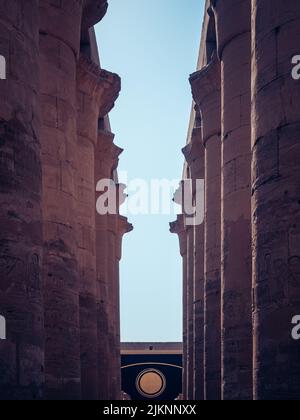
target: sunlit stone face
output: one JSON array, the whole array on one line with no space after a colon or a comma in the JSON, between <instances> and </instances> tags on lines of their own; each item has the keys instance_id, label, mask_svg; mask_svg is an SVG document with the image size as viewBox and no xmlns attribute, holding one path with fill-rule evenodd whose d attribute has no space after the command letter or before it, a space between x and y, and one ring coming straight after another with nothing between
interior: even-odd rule
<instances>
[{"instance_id":1,"label":"sunlit stone face","mask_svg":"<svg viewBox=\"0 0 300 420\"><path fill-rule=\"evenodd\" d=\"M160 395L164 392L166 385L166 380L163 374L156 370L149 370L142 372L139 376L137 380L137 388L140 394L149 398L154 398Z\"/></svg>"}]
</instances>

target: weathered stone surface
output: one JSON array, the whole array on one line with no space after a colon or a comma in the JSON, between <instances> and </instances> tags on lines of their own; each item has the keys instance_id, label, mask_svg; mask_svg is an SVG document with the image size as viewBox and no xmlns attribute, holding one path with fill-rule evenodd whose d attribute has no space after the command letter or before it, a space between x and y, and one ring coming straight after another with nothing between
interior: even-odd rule
<instances>
[{"instance_id":1,"label":"weathered stone surface","mask_svg":"<svg viewBox=\"0 0 300 420\"><path fill-rule=\"evenodd\" d=\"M98 380L98 359L97 342L98 338L97 315L97 303L96 262L95 211L96 201L95 193L96 189L95 172L95 146L98 140L98 130L99 118L103 118L112 107L119 94L121 78L102 69L88 57L81 54L77 68L77 97L78 115L77 122L78 144L78 172L77 176L78 198L78 203L77 207L78 215L77 221L78 225L78 249L80 286L79 303L80 310L81 352L81 365L82 399L98 399L98 388L104 386Z\"/></svg>"},{"instance_id":2,"label":"weathered stone surface","mask_svg":"<svg viewBox=\"0 0 300 420\"><path fill-rule=\"evenodd\" d=\"M194 378L194 304L193 306L194 300L194 226L186 226L187 244L187 293L186 297L187 301L187 348L188 351L187 356L187 399L192 401L193 397L193 392L194 386L193 382Z\"/></svg>"},{"instance_id":3,"label":"weathered stone surface","mask_svg":"<svg viewBox=\"0 0 300 420\"><path fill-rule=\"evenodd\" d=\"M292 80L291 71L291 57L299 53L300 19L300 4L291 0L283 1L254 0L252 4L253 28L252 57L253 86L252 93L252 151L253 155L252 168L252 186L253 192L252 205L253 261L254 312L253 317L254 339L254 398L261 400L298 400L300 393L300 370L299 343L291 338L291 319L300 312L300 280L299 273L300 251L300 209L299 205L300 189L300 171L299 161L300 155L299 132L300 127L299 94L299 81Z\"/></svg>"},{"instance_id":4,"label":"weathered stone surface","mask_svg":"<svg viewBox=\"0 0 300 420\"><path fill-rule=\"evenodd\" d=\"M121 239L118 235L118 215L100 215L96 212L96 245L97 267L97 301L98 323L98 385L100 394L99 399L119 399L121 394L120 371L120 331L119 308L119 272L118 268L121 255L120 249L121 243ZM105 121L103 121L104 125L98 132L98 141L95 154L95 180L97 184L100 179L109 179L113 180L114 172L117 167L120 154L123 151L113 143L114 136L105 126Z\"/></svg>"},{"instance_id":5,"label":"weathered stone surface","mask_svg":"<svg viewBox=\"0 0 300 420\"><path fill-rule=\"evenodd\" d=\"M222 250L221 254L222 264L222 363L223 399L252 399L252 334L251 311L251 163L251 128L250 124L251 84L251 1L219 0L212 2L216 20L218 53L221 60L222 76Z\"/></svg>"},{"instance_id":6,"label":"weathered stone surface","mask_svg":"<svg viewBox=\"0 0 300 420\"><path fill-rule=\"evenodd\" d=\"M45 307L46 357L46 399L81 399L80 353L78 252L76 238L76 206L77 202L76 185L77 158L76 153L77 143L76 116L76 58L79 52L80 40L80 27L82 11L82 3L75 1L61 1L59 7L50 1L40 1L40 59L41 81L39 98L42 111L42 127L41 134L43 173L44 250Z\"/></svg>"},{"instance_id":7,"label":"weathered stone surface","mask_svg":"<svg viewBox=\"0 0 300 420\"><path fill-rule=\"evenodd\" d=\"M183 399L186 400L188 391L188 370L187 357L188 353L187 342L188 344L187 337L188 332L187 329L187 279L187 243L186 232L184 222L184 215L178 215L175 222L170 223L170 232L178 235L179 241L180 254L181 254L183 261L182 270L183 268L183 388L182 386Z\"/></svg>"},{"instance_id":8,"label":"weathered stone surface","mask_svg":"<svg viewBox=\"0 0 300 420\"><path fill-rule=\"evenodd\" d=\"M194 328L194 370L193 393L193 400L204 400L204 222L194 225L194 312L193 316ZM205 151L202 140L202 130L201 121L200 115L196 119L195 124L192 135L192 161L189 165L191 169L191 175L194 180L201 180L205 179ZM194 195L197 191L197 186L194 192Z\"/></svg>"},{"instance_id":9,"label":"weathered stone surface","mask_svg":"<svg viewBox=\"0 0 300 420\"><path fill-rule=\"evenodd\" d=\"M205 293L204 298L204 361L205 400L221 400L221 394L221 278L220 270L221 266L221 78L220 63L215 53L211 62L201 70L191 76L190 80L194 98L201 112L202 120L202 138L205 148L205 223L204 284Z\"/></svg>"},{"instance_id":10,"label":"weathered stone surface","mask_svg":"<svg viewBox=\"0 0 300 420\"><path fill-rule=\"evenodd\" d=\"M194 387L193 400L204 400L204 224L194 226L194 241L195 256L194 279Z\"/></svg>"},{"instance_id":11,"label":"weathered stone surface","mask_svg":"<svg viewBox=\"0 0 300 420\"><path fill-rule=\"evenodd\" d=\"M121 394L120 375L119 267L121 240L126 222L115 214L113 231L101 220L97 229L95 211L97 174L101 177L115 179L119 156L122 150L112 144L108 114L120 92L121 82L119 76L100 68L95 31L90 27L103 18L107 8L107 1L73 0L8 1L2 0L0 4L0 52L7 63L7 80L1 80L0 121L0 272L0 313L7 319L7 340L1 341L0 352L0 399L90 399L119 398ZM98 138L103 127L107 141ZM98 244L95 236L104 232ZM108 296L110 284L112 293ZM113 376L113 384L108 381Z\"/></svg>"},{"instance_id":12,"label":"weathered stone surface","mask_svg":"<svg viewBox=\"0 0 300 420\"><path fill-rule=\"evenodd\" d=\"M126 218L119 215L109 214L107 217L108 221L107 223L108 271L108 302L109 324L109 335L111 342L110 353L111 351L111 363L110 367L111 383L111 399L116 400L120 399L121 391L121 378L120 374L121 370L120 341L120 314L119 297L120 293L119 278L119 264L121 257L122 238L125 233L129 232L134 228L128 223Z\"/></svg>"},{"instance_id":13,"label":"weathered stone surface","mask_svg":"<svg viewBox=\"0 0 300 420\"><path fill-rule=\"evenodd\" d=\"M204 384L203 375L204 377L204 355L203 350L204 336L204 324L203 320L204 316L203 308L204 298L204 236L203 225L195 219L195 223L190 226L186 226L187 248L187 298L187 327L188 331L187 344L187 398L191 400L197 398L204 399L204 391L200 383ZM192 192L194 204L199 198L199 185L196 183L204 178L204 149L202 139L201 126L197 126L197 122L201 120L200 115L196 112L195 124L192 131L191 142L182 150L188 166L188 170L192 183Z\"/></svg>"},{"instance_id":14,"label":"weathered stone surface","mask_svg":"<svg viewBox=\"0 0 300 420\"><path fill-rule=\"evenodd\" d=\"M78 57L80 48L80 43L81 27L83 4L83 0L61 0L57 1L49 0L39 0L40 14L39 18L40 22L40 30L41 34L61 40L66 46L72 50L74 54Z\"/></svg>"},{"instance_id":15,"label":"weathered stone surface","mask_svg":"<svg viewBox=\"0 0 300 420\"><path fill-rule=\"evenodd\" d=\"M7 340L0 342L0 399L43 399L44 381L43 284L41 275L42 261L41 163L40 154L40 127L39 110L37 102L38 78L38 1L0 1L0 40L1 52L7 63L7 79L0 81L0 238L0 311L7 321Z\"/></svg>"}]
</instances>

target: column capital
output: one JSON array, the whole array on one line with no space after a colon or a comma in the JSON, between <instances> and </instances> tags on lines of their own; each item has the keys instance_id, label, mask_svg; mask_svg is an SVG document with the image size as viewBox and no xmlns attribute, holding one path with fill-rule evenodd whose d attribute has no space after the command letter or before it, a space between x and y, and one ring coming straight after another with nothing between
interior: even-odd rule
<instances>
[{"instance_id":1,"label":"column capital","mask_svg":"<svg viewBox=\"0 0 300 420\"><path fill-rule=\"evenodd\" d=\"M220 61L215 52L210 62L205 66L201 69L191 74L189 79L192 90L193 97L201 112L201 105L205 99L215 93L220 91L221 87L221 82L220 78L221 72L221 66Z\"/></svg>"},{"instance_id":2,"label":"column capital","mask_svg":"<svg viewBox=\"0 0 300 420\"><path fill-rule=\"evenodd\" d=\"M108 4L107 0L84 0L83 12L82 19L82 31L84 31L90 28L102 20L106 13L108 8Z\"/></svg>"},{"instance_id":3,"label":"column capital","mask_svg":"<svg viewBox=\"0 0 300 420\"><path fill-rule=\"evenodd\" d=\"M121 88L121 79L117 74L109 72L100 68L99 66L90 59L82 54L78 62L77 69L77 81L78 89L95 100L99 108L99 117L103 117L108 114L113 107L115 102L119 95Z\"/></svg>"},{"instance_id":4,"label":"column capital","mask_svg":"<svg viewBox=\"0 0 300 420\"><path fill-rule=\"evenodd\" d=\"M214 13L216 24L217 40L218 55L221 60L225 48L233 39L251 31L251 0L243 0L239 1L233 0L210 0L210 6L209 10Z\"/></svg>"},{"instance_id":5,"label":"column capital","mask_svg":"<svg viewBox=\"0 0 300 420\"><path fill-rule=\"evenodd\" d=\"M100 176L110 178L112 172L118 167L119 157L122 153L123 149L114 144L114 139L115 135L109 131L100 129L102 130L98 130L98 141L95 152L96 170L97 176Z\"/></svg>"},{"instance_id":6,"label":"column capital","mask_svg":"<svg viewBox=\"0 0 300 420\"><path fill-rule=\"evenodd\" d=\"M107 216L108 226L108 230L115 234L115 235L119 235L122 237L127 233L131 232L133 229L133 225L129 223L127 218L126 217L119 214L108 214Z\"/></svg>"},{"instance_id":7,"label":"column capital","mask_svg":"<svg viewBox=\"0 0 300 420\"><path fill-rule=\"evenodd\" d=\"M204 146L208 140L215 135L220 135L221 129L221 64L216 54L214 54L210 63L200 70L194 73L190 77L190 85L191 83L193 97L201 112L202 118L202 135Z\"/></svg>"},{"instance_id":8,"label":"column capital","mask_svg":"<svg viewBox=\"0 0 300 420\"><path fill-rule=\"evenodd\" d=\"M107 229L115 235L115 244L116 258L121 261L122 255L122 240L124 235L134 230L133 225L129 223L127 218L118 214L114 214L116 215L107 215Z\"/></svg>"},{"instance_id":9,"label":"column capital","mask_svg":"<svg viewBox=\"0 0 300 420\"><path fill-rule=\"evenodd\" d=\"M184 215L182 214L177 216L177 220L173 222L170 223L170 232L178 235L180 248L180 253L182 257L187 255L187 250L186 233L184 219Z\"/></svg>"},{"instance_id":10,"label":"column capital","mask_svg":"<svg viewBox=\"0 0 300 420\"><path fill-rule=\"evenodd\" d=\"M130 233L134 228L132 224L128 222L128 219L124 216L122 216L118 214L117 216L118 230L119 235L120 235L123 237L126 233Z\"/></svg>"},{"instance_id":11,"label":"column capital","mask_svg":"<svg viewBox=\"0 0 300 420\"><path fill-rule=\"evenodd\" d=\"M204 157L203 143L199 141L192 138L192 141L185 146L182 150L182 152L189 167L192 167L195 162ZM193 130L197 130L197 137L199 133L199 129L195 129ZM201 138L202 140L202 135ZM193 179L193 174L192 177Z\"/></svg>"},{"instance_id":12,"label":"column capital","mask_svg":"<svg viewBox=\"0 0 300 420\"><path fill-rule=\"evenodd\" d=\"M129 220L125 217L120 215L117 215L117 222L116 249L116 256L120 262L122 255L122 240L124 235L131 232L134 228L132 224L127 221Z\"/></svg>"},{"instance_id":13,"label":"column capital","mask_svg":"<svg viewBox=\"0 0 300 420\"><path fill-rule=\"evenodd\" d=\"M202 139L201 126L193 129L191 140L189 144L182 149L184 155L187 163L189 167L192 187L191 193L193 198L196 196L197 188L197 180L203 179L205 170L204 166L205 158L205 149L203 145ZM180 193L184 197L183 192L179 190L177 193L180 199ZM184 192L186 194L188 193L185 189Z\"/></svg>"}]
</instances>

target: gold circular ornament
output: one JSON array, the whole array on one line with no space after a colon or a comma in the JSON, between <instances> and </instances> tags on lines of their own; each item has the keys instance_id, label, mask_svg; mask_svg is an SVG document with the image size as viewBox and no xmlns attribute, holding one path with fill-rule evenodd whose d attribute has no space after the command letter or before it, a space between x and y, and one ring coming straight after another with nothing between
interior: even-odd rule
<instances>
[{"instance_id":1,"label":"gold circular ornament","mask_svg":"<svg viewBox=\"0 0 300 420\"><path fill-rule=\"evenodd\" d=\"M136 381L136 387L139 393L143 396L150 399L155 398L161 395L165 391L166 385L166 379L164 375L160 371L153 369L147 369L139 374Z\"/></svg>"}]
</instances>

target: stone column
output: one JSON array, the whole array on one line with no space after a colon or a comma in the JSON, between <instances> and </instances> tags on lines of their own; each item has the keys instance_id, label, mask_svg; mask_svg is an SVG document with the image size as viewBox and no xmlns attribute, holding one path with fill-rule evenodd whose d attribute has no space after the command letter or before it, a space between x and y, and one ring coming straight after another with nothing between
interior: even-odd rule
<instances>
[{"instance_id":1,"label":"stone column","mask_svg":"<svg viewBox=\"0 0 300 420\"><path fill-rule=\"evenodd\" d=\"M121 396L121 351L120 322L120 271L119 269L122 256L122 244L123 236L133 230L133 226L129 224L127 218L122 216L118 214L116 219L117 225L116 233L115 237L116 241L115 264L115 276L113 290L114 288L115 312L115 327L116 333L115 340L115 369L117 376L116 399L120 400ZM125 201L125 195L124 198Z\"/></svg>"},{"instance_id":2,"label":"stone column","mask_svg":"<svg viewBox=\"0 0 300 420\"><path fill-rule=\"evenodd\" d=\"M124 233L132 230L132 226L127 223L127 219L117 215L109 214L108 217L108 308L109 312L110 346L112 361L110 368L111 372L112 384L111 396L113 400L119 400L121 393L121 379L120 328L120 304L119 281L119 264L121 257L121 239Z\"/></svg>"},{"instance_id":3,"label":"stone column","mask_svg":"<svg viewBox=\"0 0 300 420\"><path fill-rule=\"evenodd\" d=\"M186 400L193 400L193 377L194 379L193 366L194 356L193 351L194 335L193 312L194 284L194 226L187 221L187 215L185 215L183 220L184 224L186 245L186 258L183 265L184 272L183 283L183 324L184 362L184 381L185 385L184 394ZM183 181L175 194L174 201L182 206L183 212L188 209L184 209L184 198L190 199L190 197L186 197L186 195L190 195L192 191L192 181L190 177L190 168L187 168L187 178L184 183ZM182 150L184 155L188 155L189 145ZM192 217L189 218L191 221Z\"/></svg>"},{"instance_id":4,"label":"stone column","mask_svg":"<svg viewBox=\"0 0 300 420\"><path fill-rule=\"evenodd\" d=\"M252 61L253 78L252 103L252 150L253 156L252 169L253 189L252 206L253 240L254 336L254 395L257 400L299 400L300 392L300 383L299 342L292 339L292 318L300 313L300 170L299 162L300 156L299 134L300 130L300 81L292 78L292 57L300 54L300 3L292 0L254 0L252 12L253 18Z\"/></svg>"},{"instance_id":5,"label":"stone column","mask_svg":"<svg viewBox=\"0 0 300 420\"><path fill-rule=\"evenodd\" d=\"M39 45L38 34L38 1L34 0L28 1L0 1L0 36L1 54L6 62L6 80L0 80L0 94L1 98L0 109L0 312L7 320L7 339L0 344L0 399L6 400L29 399L43 399L44 374L43 287L41 274L42 260L42 227L41 194L42 189L40 149L40 125L37 101L38 81L38 49Z\"/></svg>"},{"instance_id":6,"label":"stone column","mask_svg":"<svg viewBox=\"0 0 300 420\"><path fill-rule=\"evenodd\" d=\"M204 354L205 396L205 400L221 400L221 394L221 96L220 63L215 53L211 62L201 70L193 74L190 79L194 98L201 112L202 118L202 134L205 151L205 269L205 293L204 302L205 308L204 319L205 347Z\"/></svg>"},{"instance_id":7,"label":"stone column","mask_svg":"<svg viewBox=\"0 0 300 420\"><path fill-rule=\"evenodd\" d=\"M109 215L101 215L96 212L96 237L97 289L98 347L98 380L99 396L100 400L112 400L114 396L111 372L114 358L112 351L114 345L113 340L112 321L111 317L109 287L109 263L108 223ZM113 144L114 136L108 129L99 129L98 134L98 142L96 147L95 160L95 180L96 184L103 179L112 179L114 171L118 164L118 158L123 150Z\"/></svg>"},{"instance_id":8,"label":"stone column","mask_svg":"<svg viewBox=\"0 0 300 420\"><path fill-rule=\"evenodd\" d=\"M114 400L118 399L118 381L119 375L118 373L116 347L117 349L117 322L116 285L115 281L116 277L116 232L117 226L116 215L109 215L106 216L108 221L107 228L107 240L108 274L107 282L108 292L108 320L109 332L110 354L110 365L111 387L110 391L111 399Z\"/></svg>"},{"instance_id":9,"label":"stone column","mask_svg":"<svg viewBox=\"0 0 300 420\"><path fill-rule=\"evenodd\" d=\"M183 386L182 391L183 399L187 400L187 345L187 303L186 299L187 295L187 242L185 227L184 224L184 216L179 214L175 222L170 223L170 232L178 235L179 239L180 253L183 259Z\"/></svg>"},{"instance_id":10,"label":"stone column","mask_svg":"<svg viewBox=\"0 0 300 420\"><path fill-rule=\"evenodd\" d=\"M77 119L76 98L76 67L80 44L80 32L82 13L82 2L75 0L63 0L58 3L48 0L39 1L40 9L40 72L41 76L40 103L42 114L41 142L42 146L43 180L44 242L45 313L46 351L46 399L81 399L79 304L78 259L78 253L76 239L76 190L75 186L77 165L77 134L76 123Z\"/></svg>"},{"instance_id":11,"label":"stone column","mask_svg":"<svg viewBox=\"0 0 300 420\"><path fill-rule=\"evenodd\" d=\"M221 253L222 265L222 385L223 399L227 400L252 399L252 330L251 307L251 143L250 107L251 103L251 0L212 0L213 9L215 13L217 32L218 55L221 60L222 76L222 202L222 249Z\"/></svg>"},{"instance_id":12,"label":"stone column","mask_svg":"<svg viewBox=\"0 0 300 420\"><path fill-rule=\"evenodd\" d=\"M97 346L96 266L95 239L95 171L94 167L95 153L95 147L98 137L98 117L107 114L112 107L120 91L120 80L118 76L101 69L85 56L81 56L77 70L77 92L78 114L77 130L78 136L78 171L77 178L78 216L77 220L78 226L78 247L80 291L79 299L80 315L81 370L82 388L82 399L98 399L98 384L97 361L98 357Z\"/></svg>"},{"instance_id":13,"label":"stone column","mask_svg":"<svg viewBox=\"0 0 300 420\"><path fill-rule=\"evenodd\" d=\"M193 400L200 401L204 400L204 225L203 223L194 227L194 247L195 253L194 282L194 391Z\"/></svg>"},{"instance_id":14,"label":"stone column","mask_svg":"<svg viewBox=\"0 0 300 420\"><path fill-rule=\"evenodd\" d=\"M188 305L190 313L189 314L190 318L189 327L190 331L189 336L190 365L189 372L189 400L203 400L204 396L203 388L204 384L203 356L204 342L203 338L204 332L204 314L203 310L204 294L204 238L203 223L197 220L200 215L196 215L193 226L190 226L191 234L191 242L188 240L189 270L189 291L188 296L190 301ZM183 150L187 162L189 167L192 184L193 203L199 199L198 192L199 185L196 182L204 179L204 150L202 142L201 127L195 127L192 132L191 141Z\"/></svg>"},{"instance_id":15,"label":"stone column","mask_svg":"<svg viewBox=\"0 0 300 420\"><path fill-rule=\"evenodd\" d=\"M194 304L193 306L194 300L194 226L186 225L187 247L187 281L186 286L187 292L186 296L187 314L187 400L193 400L193 396L194 364L193 366L194 358Z\"/></svg>"}]
</instances>

